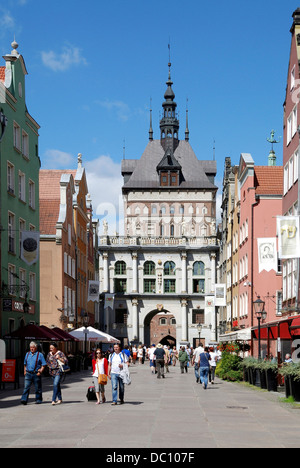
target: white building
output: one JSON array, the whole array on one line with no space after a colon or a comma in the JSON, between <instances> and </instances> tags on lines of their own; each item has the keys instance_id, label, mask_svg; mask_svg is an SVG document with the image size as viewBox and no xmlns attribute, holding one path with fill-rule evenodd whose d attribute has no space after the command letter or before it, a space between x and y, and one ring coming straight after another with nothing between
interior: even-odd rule
<instances>
[{"instance_id":1,"label":"white building","mask_svg":"<svg viewBox=\"0 0 300 468\"><path fill-rule=\"evenodd\" d=\"M160 140L153 140L152 119L152 110L150 116L149 142L141 158L136 160L124 160L122 166L122 174L124 178L123 193L125 220L125 237L107 235L106 230L100 240L100 290L104 301L106 293L115 294L113 309L107 307L104 312L104 328L121 339L128 337L129 341L141 342L148 345L152 342L189 343L195 346L199 339L198 324L202 323L201 342L206 343L210 342L216 337L216 319L213 299L215 290L217 245L216 232L216 199L217 187L213 184L216 173L216 163L212 161L202 161L197 158L189 142L188 111L186 115L185 140L179 141L179 122L176 111L177 105L174 101L175 95L173 91L169 63L169 75L163 108L163 116L160 122ZM168 334L162 337L160 333L154 333L151 327L153 317L162 311L173 316L173 324L176 320L176 336Z\"/></svg>"}]
</instances>

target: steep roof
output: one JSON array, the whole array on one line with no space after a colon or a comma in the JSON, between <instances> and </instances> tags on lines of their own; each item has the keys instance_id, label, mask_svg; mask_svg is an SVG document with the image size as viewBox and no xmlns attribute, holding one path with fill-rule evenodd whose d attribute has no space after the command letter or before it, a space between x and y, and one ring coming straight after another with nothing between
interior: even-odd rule
<instances>
[{"instance_id":1,"label":"steep roof","mask_svg":"<svg viewBox=\"0 0 300 468\"><path fill-rule=\"evenodd\" d=\"M256 194L261 195L278 195L283 196L283 166L255 166L255 178Z\"/></svg>"},{"instance_id":2,"label":"steep roof","mask_svg":"<svg viewBox=\"0 0 300 468\"><path fill-rule=\"evenodd\" d=\"M141 158L134 163L133 160L127 161L123 161L122 166L122 173L130 172L130 168L132 173L129 179L123 186L123 190L136 189L160 188L160 183L157 168L165 156L165 152L161 144L160 140L154 140L149 142ZM211 181L209 177L211 175L215 176L217 171L215 161L202 161L198 160L189 142L185 141L180 141L178 146L174 152L174 156L182 169L183 181L180 185L180 189L218 189Z\"/></svg>"}]
</instances>

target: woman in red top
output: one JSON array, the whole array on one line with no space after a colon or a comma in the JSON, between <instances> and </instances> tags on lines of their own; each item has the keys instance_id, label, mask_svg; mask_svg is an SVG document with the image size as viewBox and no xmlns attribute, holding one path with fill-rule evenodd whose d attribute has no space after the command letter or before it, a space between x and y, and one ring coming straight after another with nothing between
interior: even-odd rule
<instances>
[{"instance_id":1,"label":"woman in red top","mask_svg":"<svg viewBox=\"0 0 300 468\"><path fill-rule=\"evenodd\" d=\"M106 400L105 395L105 386L101 384L98 383L98 379L99 375L103 374L108 375L108 362L103 353L101 349L97 349L95 353L94 359L92 360L93 370L93 377L97 401L96 405L99 405L100 403L105 403ZM102 402L100 400L100 392L102 397Z\"/></svg>"}]
</instances>

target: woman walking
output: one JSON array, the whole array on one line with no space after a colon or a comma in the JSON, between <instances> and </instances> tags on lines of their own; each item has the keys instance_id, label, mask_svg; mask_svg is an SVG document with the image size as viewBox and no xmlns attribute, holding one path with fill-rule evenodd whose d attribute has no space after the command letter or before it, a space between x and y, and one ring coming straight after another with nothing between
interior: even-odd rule
<instances>
[{"instance_id":1,"label":"woman walking","mask_svg":"<svg viewBox=\"0 0 300 468\"><path fill-rule=\"evenodd\" d=\"M184 372L184 368L187 374L188 371L188 366L189 358L188 354L185 349L185 346L182 346L180 351L179 352L179 358L181 373L182 375Z\"/></svg>"},{"instance_id":2,"label":"woman walking","mask_svg":"<svg viewBox=\"0 0 300 468\"><path fill-rule=\"evenodd\" d=\"M96 405L102 404L106 402L105 393L105 384L101 382L100 376L104 375L108 376L108 362L103 353L101 349L96 349L94 359L92 360L93 370L93 377L97 401ZM100 392L101 394L102 401L100 401Z\"/></svg>"},{"instance_id":3,"label":"woman walking","mask_svg":"<svg viewBox=\"0 0 300 468\"><path fill-rule=\"evenodd\" d=\"M65 366L68 362L66 356L62 352L58 350L57 344L53 342L50 346L50 351L47 357L47 365L49 368L49 373L52 379L53 383L53 388L52 405L62 404L61 382L62 372L60 363Z\"/></svg>"},{"instance_id":4,"label":"woman walking","mask_svg":"<svg viewBox=\"0 0 300 468\"><path fill-rule=\"evenodd\" d=\"M206 390L208 385L208 379L210 367L210 363L211 357L209 353L209 349L210 348L206 347L204 353L201 353L199 357L198 365L200 368L200 380L204 389Z\"/></svg>"}]
</instances>

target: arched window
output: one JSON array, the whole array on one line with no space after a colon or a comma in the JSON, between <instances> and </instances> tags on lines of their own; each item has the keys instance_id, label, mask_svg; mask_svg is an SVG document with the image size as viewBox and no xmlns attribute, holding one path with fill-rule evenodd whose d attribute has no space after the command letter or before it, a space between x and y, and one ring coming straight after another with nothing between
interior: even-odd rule
<instances>
[{"instance_id":1,"label":"arched window","mask_svg":"<svg viewBox=\"0 0 300 468\"><path fill-rule=\"evenodd\" d=\"M164 275L169 276L173 276L175 275L175 271L176 267L175 263L171 261L169 261L164 264Z\"/></svg>"},{"instance_id":2,"label":"arched window","mask_svg":"<svg viewBox=\"0 0 300 468\"><path fill-rule=\"evenodd\" d=\"M123 261L117 261L115 264L115 274L118 275L126 275L126 273L127 267L125 262Z\"/></svg>"},{"instance_id":3,"label":"arched window","mask_svg":"<svg viewBox=\"0 0 300 468\"><path fill-rule=\"evenodd\" d=\"M170 237L174 237L175 233L175 228L173 224L170 226Z\"/></svg>"},{"instance_id":4,"label":"arched window","mask_svg":"<svg viewBox=\"0 0 300 468\"><path fill-rule=\"evenodd\" d=\"M160 325L166 325L167 323L167 319L165 318L160 318Z\"/></svg>"},{"instance_id":5,"label":"arched window","mask_svg":"<svg viewBox=\"0 0 300 468\"><path fill-rule=\"evenodd\" d=\"M161 214L164 215L166 214L166 208L167 207L163 206L161 208Z\"/></svg>"},{"instance_id":6,"label":"arched window","mask_svg":"<svg viewBox=\"0 0 300 468\"><path fill-rule=\"evenodd\" d=\"M144 275L150 276L148 275L154 275L156 274L155 263L152 261L146 261L144 264Z\"/></svg>"},{"instance_id":7,"label":"arched window","mask_svg":"<svg viewBox=\"0 0 300 468\"><path fill-rule=\"evenodd\" d=\"M154 206L152 206L152 214L155 214L156 216L157 212L157 208L154 204Z\"/></svg>"},{"instance_id":8,"label":"arched window","mask_svg":"<svg viewBox=\"0 0 300 468\"><path fill-rule=\"evenodd\" d=\"M194 263L193 268L193 275L196 276L204 276L205 274L205 266L203 262L199 261L198 261Z\"/></svg>"}]
</instances>

